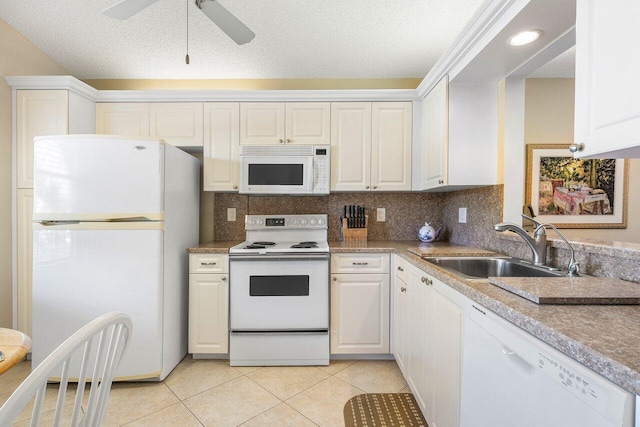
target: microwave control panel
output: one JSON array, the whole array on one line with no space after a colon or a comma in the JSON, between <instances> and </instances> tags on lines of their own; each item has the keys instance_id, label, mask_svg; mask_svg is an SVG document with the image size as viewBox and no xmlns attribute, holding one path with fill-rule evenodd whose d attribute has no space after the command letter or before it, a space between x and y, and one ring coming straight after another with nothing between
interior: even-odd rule
<instances>
[{"instance_id":1,"label":"microwave control panel","mask_svg":"<svg viewBox=\"0 0 640 427\"><path fill-rule=\"evenodd\" d=\"M313 194L328 194L330 185L330 147L314 147L314 179Z\"/></svg>"}]
</instances>

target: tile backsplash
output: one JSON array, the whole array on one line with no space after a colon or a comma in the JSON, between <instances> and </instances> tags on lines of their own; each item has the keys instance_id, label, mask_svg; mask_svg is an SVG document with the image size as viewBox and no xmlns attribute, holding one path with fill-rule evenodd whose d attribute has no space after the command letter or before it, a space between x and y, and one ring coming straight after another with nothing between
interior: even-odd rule
<instances>
[{"instance_id":1,"label":"tile backsplash","mask_svg":"<svg viewBox=\"0 0 640 427\"><path fill-rule=\"evenodd\" d=\"M368 217L368 240L417 240L417 231L426 221L437 227L443 226L443 212L442 205L445 197L443 193L372 193L335 193L325 196L251 196L228 193L216 193L214 203L214 240L243 240L245 235L244 228L244 215L251 214L258 215L281 214L308 214L327 213L329 217L328 240L340 240L340 219L344 205L360 205L366 208ZM378 222L376 216L376 208L386 208L386 222ZM227 208L236 208L237 221L227 221Z\"/></svg>"}]
</instances>

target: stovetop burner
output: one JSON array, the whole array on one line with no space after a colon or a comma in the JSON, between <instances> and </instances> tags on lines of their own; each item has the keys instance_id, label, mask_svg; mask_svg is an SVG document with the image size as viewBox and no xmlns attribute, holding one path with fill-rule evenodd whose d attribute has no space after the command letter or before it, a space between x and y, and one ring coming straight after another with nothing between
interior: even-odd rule
<instances>
[{"instance_id":1,"label":"stovetop burner","mask_svg":"<svg viewBox=\"0 0 640 427\"><path fill-rule=\"evenodd\" d=\"M306 242L301 242L297 244L292 245L291 248L304 248L302 249L316 248L318 247L317 242L313 241L304 241Z\"/></svg>"},{"instance_id":2,"label":"stovetop burner","mask_svg":"<svg viewBox=\"0 0 640 427\"><path fill-rule=\"evenodd\" d=\"M253 242L244 247L246 249L264 249L267 247L276 245L275 244L275 242L263 241L256 241L258 242Z\"/></svg>"}]
</instances>

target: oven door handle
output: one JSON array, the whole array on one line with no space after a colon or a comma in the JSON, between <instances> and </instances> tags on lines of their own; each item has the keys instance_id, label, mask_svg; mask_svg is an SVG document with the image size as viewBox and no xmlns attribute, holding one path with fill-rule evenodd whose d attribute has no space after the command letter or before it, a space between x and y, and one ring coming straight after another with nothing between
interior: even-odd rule
<instances>
[{"instance_id":1,"label":"oven door handle","mask_svg":"<svg viewBox=\"0 0 640 427\"><path fill-rule=\"evenodd\" d=\"M288 255L229 255L229 262L238 261L320 261L329 260L330 256L329 254L292 254Z\"/></svg>"},{"instance_id":2,"label":"oven door handle","mask_svg":"<svg viewBox=\"0 0 640 427\"><path fill-rule=\"evenodd\" d=\"M231 335L243 335L247 336L252 335L262 335L260 336L269 335L328 335L330 331L326 330L299 330L301 331L294 330L272 331L274 330L256 331L233 331L229 331Z\"/></svg>"}]
</instances>

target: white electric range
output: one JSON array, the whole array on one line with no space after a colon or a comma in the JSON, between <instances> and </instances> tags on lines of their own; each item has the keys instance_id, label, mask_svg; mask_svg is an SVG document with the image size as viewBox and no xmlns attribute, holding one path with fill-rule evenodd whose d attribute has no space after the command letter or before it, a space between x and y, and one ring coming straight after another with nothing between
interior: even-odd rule
<instances>
[{"instance_id":1,"label":"white electric range","mask_svg":"<svg viewBox=\"0 0 640 427\"><path fill-rule=\"evenodd\" d=\"M245 219L246 241L231 248L229 252L230 268L230 365L235 366L301 365L329 365L329 249L327 241L328 217L323 214L308 215L248 215Z\"/></svg>"}]
</instances>

